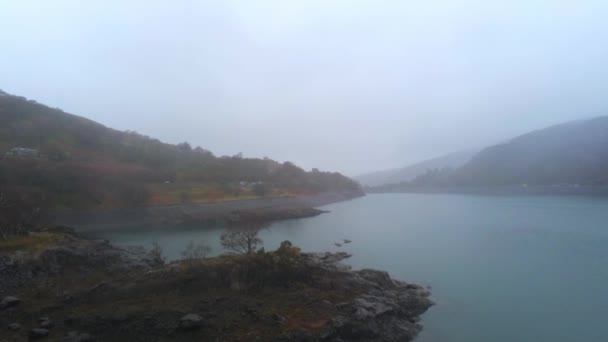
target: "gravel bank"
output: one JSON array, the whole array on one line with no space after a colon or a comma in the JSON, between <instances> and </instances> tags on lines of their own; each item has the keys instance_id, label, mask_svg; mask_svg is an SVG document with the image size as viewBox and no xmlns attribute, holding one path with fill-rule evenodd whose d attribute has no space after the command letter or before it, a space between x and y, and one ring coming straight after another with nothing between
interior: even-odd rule
<instances>
[{"instance_id":1,"label":"gravel bank","mask_svg":"<svg viewBox=\"0 0 608 342\"><path fill-rule=\"evenodd\" d=\"M223 220L234 212L243 211L249 211L259 213L269 220L279 220L315 216L324 212L314 208L336 202L344 201L365 195L362 191L350 191L348 192L340 192L324 193L310 196L275 198L265 198L250 200L242 200L205 204L162 206L120 209L86 210L62 210L52 213L55 223L72 227L79 231L110 229L120 229L126 227L134 227L163 224L172 225L183 223L212 223Z\"/></svg>"}]
</instances>

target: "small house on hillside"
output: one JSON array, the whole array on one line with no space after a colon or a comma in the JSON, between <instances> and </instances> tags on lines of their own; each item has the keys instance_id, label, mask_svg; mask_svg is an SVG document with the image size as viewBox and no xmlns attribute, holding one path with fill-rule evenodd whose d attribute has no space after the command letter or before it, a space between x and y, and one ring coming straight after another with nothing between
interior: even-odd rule
<instances>
[{"instance_id":1,"label":"small house on hillside","mask_svg":"<svg viewBox=\"0 0 608 342\"><path fill-rule=\"evenodd\" d=\"M9 150L11 151L6 152L5 156L11 158L38 158L40 155L38 150L36 149L27 148L21 147L16 147Z\"/></svg>"}]
</instances>

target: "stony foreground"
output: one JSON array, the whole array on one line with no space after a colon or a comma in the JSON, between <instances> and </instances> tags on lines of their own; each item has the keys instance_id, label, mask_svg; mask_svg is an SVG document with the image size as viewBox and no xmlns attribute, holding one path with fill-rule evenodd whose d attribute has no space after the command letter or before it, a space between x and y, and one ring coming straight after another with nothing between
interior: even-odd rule
<instances>
[{"instance_id":1,"label":"stony foreground","mask_svg":"<svg viewBox=\"0 0 608 342\"><path fill-rule=\"evenodd\" d=\"M38 239L34 247L0 250L0 341L182 341L411 341L422 329L419 318L432 304L427 290L419 286L393 280L386 272L374 270L353 271L340 262L347 254L306 254L287 243L278 250L245 257L233 256L185 261L163 265L141 249L124 250L99 241L89 241L67 234L54 233Z\"/></svg>"}]
</instances>

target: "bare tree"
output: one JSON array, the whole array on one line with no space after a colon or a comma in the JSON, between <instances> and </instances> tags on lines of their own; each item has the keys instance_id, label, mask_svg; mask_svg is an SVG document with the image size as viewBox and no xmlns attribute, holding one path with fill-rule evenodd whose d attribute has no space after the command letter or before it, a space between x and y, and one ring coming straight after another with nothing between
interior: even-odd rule
<instances>
[{"instance_id":1,"label":"bare tree","mask_svg":"<svg viewBox=\"0 0 608 342\"><path fill-rule=\"evenodd\" d=\"M188 262L192 262L199 261L205 258L211 252L211 248L203 243L195 244L194 241L190 241L186 247L184 251L182 251L182 258Z\"/></svg>"},{"instance_id":2,"label":"bare tree","mask_svg":"<svg viewBox=\"0 0 608 342\"><path fill-rule=\"evenodd\" d=\"M262 244L263 242L257 235L261 229L255 229L249 227L241 229L235 228L229 228L228 231L221 235L221 243L224 248L236 254L252 254L257 250L257 246Z\"/></svg>"},{"instance_id":3,"label":"bare tree","mask_svg":"<svg viewBox=\"0 0 608 342\"><path fill-rule=\"evenodd\" d=\"M224 249L228 250L232 253L237 254L251 254L257 251L258 246L263 244L263 240L258 237L259 232L268 226L268 221L261 219L257 215L250 213L239 213L230 218L226 232L221 235L221 243Z\"/></svg>"}]
</instances>

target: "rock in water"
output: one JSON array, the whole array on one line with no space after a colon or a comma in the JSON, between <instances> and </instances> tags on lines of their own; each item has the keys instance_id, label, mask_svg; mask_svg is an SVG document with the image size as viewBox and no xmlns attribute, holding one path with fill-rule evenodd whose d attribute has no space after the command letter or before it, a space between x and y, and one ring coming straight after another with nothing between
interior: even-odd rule
<instances>
[{"instance_id":1,"label":"rock in water","mask_svg":"<svg viewBox=\"0 0 608 342\"><path fill-rule=\"evenodd\" d=\"M3 310L8 308L13 307L19 304L20 303L20 299L16 297L12 296L6 296L8 297L4 297L0 303L0 310Z\"/></svg>"},{"instance_id":2,"label":"rock in water","mask_svg":"<svg viewBox=\"0 0 608 342\"><path fill-rule=\"evenodd\" d=\"M191 313L182 317L180 321L180 327L185 330L190 330L197 329L201 327L203 323L203 320L201 316L197 314Z\"/></svg>"}]
</instances>

